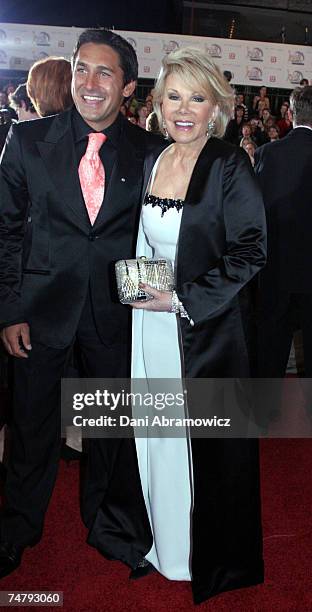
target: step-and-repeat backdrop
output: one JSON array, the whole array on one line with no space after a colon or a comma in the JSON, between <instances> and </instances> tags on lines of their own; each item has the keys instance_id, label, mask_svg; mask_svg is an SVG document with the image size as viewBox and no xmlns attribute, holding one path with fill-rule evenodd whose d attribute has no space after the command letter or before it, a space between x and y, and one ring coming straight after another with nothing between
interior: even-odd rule
<instances>
[{"instance_id":1,"label":"step-and-repeat backdrop","mask_svg":"<svg viewBox=\"0 0 312 612\"><path fill-rule=\"evenodd\" d=\"M222 69L231 71L235 84L277 87L290 89L298 85L303 76L312 82L312 48L307 46L299 46L283 44L204 37L123 31L115 30L130 42L136 50L139 62L139 77L154 79L158 73L162 57L175 49L188 45L200 46ZM24 25L0 23L0 70L28 70L34 61L52 55L70 57L77 38L82 29L65 27Z\"/></svg>"}]
</instances>

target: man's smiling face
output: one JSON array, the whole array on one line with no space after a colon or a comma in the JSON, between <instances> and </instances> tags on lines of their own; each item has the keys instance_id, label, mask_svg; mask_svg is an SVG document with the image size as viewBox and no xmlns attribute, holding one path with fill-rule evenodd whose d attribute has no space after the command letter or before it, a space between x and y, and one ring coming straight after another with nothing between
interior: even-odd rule
<instances>
[{"instance_id":1,"label":"man's smiling face","mask_svg":"<svg viewBox=\"0 0 312 612\"><path fill-rule=\"evenodd\" d=\"M134 80L124 86L124 77L117 52L109 46L104 44L86 43L81 46L76 56L73 69L72 92L75 105L78 111L87 124L95 131L100 131L111 125L117 116L124 97L128 97L133 93L135 86Z\"/></svg>"}]
</instances>

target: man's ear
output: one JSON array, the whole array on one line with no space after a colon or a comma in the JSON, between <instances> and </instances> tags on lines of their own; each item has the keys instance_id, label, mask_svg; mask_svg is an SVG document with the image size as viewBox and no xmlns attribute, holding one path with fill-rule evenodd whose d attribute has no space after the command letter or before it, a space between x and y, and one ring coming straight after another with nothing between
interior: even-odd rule
<instances>
[{"instance_id":1,"label":"man's ear","mask_svg":"<svg viewBox=\"0 0 312 612\"><path fill-rule=\"evenodd\" d=\"M293 122L293 112L289 107L287 111L287 116L290 122Z\"/></svg>"},{"instance_id":2,"label":"man's ear","mask_svg":"<svg viewBox=\"0 0 312 612\"><path fill-rule=\"evenodd\" d=\"M125 85L122 93L124 97L130 97L133 93L135 89L136 85L136 81L131 81Z\"/></svg>"}]
</instances>

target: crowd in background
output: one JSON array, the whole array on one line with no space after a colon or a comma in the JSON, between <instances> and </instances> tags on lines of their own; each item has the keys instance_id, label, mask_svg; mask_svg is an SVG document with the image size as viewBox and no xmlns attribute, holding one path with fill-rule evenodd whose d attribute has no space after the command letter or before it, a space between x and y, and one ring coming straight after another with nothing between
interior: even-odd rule
<instances>
[{"instance_id":1,"label":"crowd in background","mask_svg":"<svg viewBox=\"0 0 312 612\"><path fill-rule=\"evenodd\" d=\"M247 152L254 165L254 153L257 147L268 142L277 140L284 137L292 128L292 123L288 114L289 104L289 99L282 99L277 112L273 109L276 105L273 101L273 97L268 92L266 87L262 86L253 97L247 96L243 91L237 92L235 100L235 106L232 120L228 124L224 139L231 143L244 148ZM53 113L46 112L38 114L32 101L31 91L25 83L17 87L10 83L0 91L0 151L2 148L8 131L12 121L29 119ZM156 116L153 110L153 89L150 89L143 100L138 100L134 95L123 104L120 109L130 122L135 124L154 133L160 133L159 127ZM70 63L65 60L69 72L68 77L70 81ZM307 79L302 79L301 86L309 84ZM40 65L41 61L35 63Z\"/></svg>"},{"instance_id":2,"label":"crowd in background","mask_svg":"<svg viewBox=\"0 0 312 612\"><path fill-rule=\"evenodd\" d=\"M273 115L270 98L267 94L267 88L263 86L259 88L259 93L254 96L251 105L248 107L245 103L244 98L244 94L240 93L236 95L234 114L233 118L228 124L224 139L238 146L242 147L246 150L250 157L252 164L254 164L254 153L257 147L269 142L277 140L284 137L292 128L292 123L288 113L289 107L289 100L283 100L278 111L277 115Z\"/></svg>"}]
</instances>

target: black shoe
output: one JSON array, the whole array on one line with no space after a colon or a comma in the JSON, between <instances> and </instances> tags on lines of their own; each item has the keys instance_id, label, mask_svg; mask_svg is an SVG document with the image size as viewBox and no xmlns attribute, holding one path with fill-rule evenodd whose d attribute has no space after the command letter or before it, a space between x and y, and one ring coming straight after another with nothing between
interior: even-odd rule
<instances>
[{"instance_id":1,"label":"black shoe","mask_svg":"<svg viewBox=\"0 0 312 612\"><path fill-rule=\"evenodd\" d=\"M139 563L137 567L131 571L130 576L129 574L129 579L135 580L146 576L156 571L156 568L144 558L139 562Z\"/></svg>"},{"instance_id":2,"label":"black shoe","mask_svg":"<svg viewBox=\"0 0 312 612\"><path fill-rule=\"evenodd\" d=\"M8 542L2 541L0 544L0 578L7 576L18 568L20 564L24 548L15 545Z\"/></svg>"}]
</instances>

